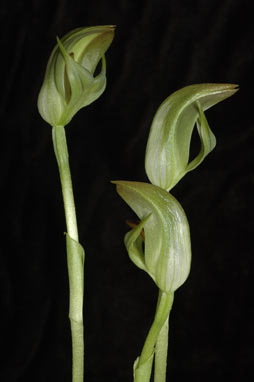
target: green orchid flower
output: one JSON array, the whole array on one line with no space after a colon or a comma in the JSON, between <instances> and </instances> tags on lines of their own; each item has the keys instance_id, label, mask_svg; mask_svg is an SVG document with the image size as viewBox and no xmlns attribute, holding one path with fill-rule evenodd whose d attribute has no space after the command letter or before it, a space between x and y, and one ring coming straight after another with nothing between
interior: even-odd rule
<instances>
[{"instance_id":1,"label":"green orchid flower","mask_svg":"<svg viewBox=\"0 0 254 382\"><path fill-rule=\"evenodd\" d=\"M109 25L75 29L66 35L60 40L57 37L57 44L53 50L49 59L43 83L38 98L38 108L42 118L52 126L63 126L67 125L75 114L82 108L90 104L98 98L104 91L106 84L106 63L104 55L113 40L114 34L114 26ZM100 73L94 77L95 69L101 59L102 65Z\"/></svg>"},{"instance_id":2,"label":"green orchid flower","mask_svg":"<svg viewBox=\"0 0 254 382\"><path fill-rule=\"evenodd\" d=\"M171 95L162 103L157 112L152 123L148 140L145 159L145 169L150 182L168 191L172 189L186 173L196 168L213 149L216 144L216 139L209 127L205 116L204 111L221 101L231 96L238 90L237 85L229 84L199 84L185 87L175 92ZM201 148L199 154L189 163L189 158L191 139L192 133L196 123L201 142Z\"/></svg>"},{"instance_id":3,"label":"green orchid flower","mask_svg":"<svg viewBox=\"0 0 254 382\"><path fill-rule=\"evenodd\" d=\"M169 193L159 187L147 183L127 181L115 181L118 193L137 215L141 221L138 225L125 235L125 243L130 259L141 269L147 272L155 282L161 291L168 293L173 292L181 286L187 278L190 270L191 256L191 249L189 227L186 216L182 208L176 199ZM144 252L141 233L144 229Z\"/></svg>"}]
</instances>

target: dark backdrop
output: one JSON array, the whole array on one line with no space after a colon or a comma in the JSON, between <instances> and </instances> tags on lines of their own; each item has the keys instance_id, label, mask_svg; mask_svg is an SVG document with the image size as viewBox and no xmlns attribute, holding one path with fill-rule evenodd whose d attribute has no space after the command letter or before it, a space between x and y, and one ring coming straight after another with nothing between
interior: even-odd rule
<instances>
[{"instance_id":1,"label":"dark backdrop","mask_svg":"<svg viewBox=\"0 0 254 382\"><path fill-rule=\"evenodd\" d=\"M56 35L60 36L77 27L106 24L117 24L115 39L107 55L108 87L100 99L78 113L67 128L67 134L81 241L86 251L85 278L85 381L100 382L105 380L127 382L132 381L132 364L139 354L154 313L157 289L149 277L132 264L123 245L123 236L128 229L124 221L135 216L117 195L110 179L147 180L144 169L144 152L152 118L160 103L172 92L186 85L204 82L227 82L240 84L240 92L207 112L207 118L217 138L217 147L197 170L189 174L174 188L173 193L183 206L189 219L192 237L193 260L191 273L186 283L177 291L170 321L170 338L168 368L168 381L176 381L183 377L196 381L211 380L253 380L253 296L252 291L253 269L253 174L253 97L254 43L252 1L222 0L170 0L126 1L14 0L1 2L1 138L0 142L1 190L1 242L0 271L1 303L1 382L50 381L71 381L71 342L68 318L68 287L64 236L65 226L59 179L51 141L51 129L38 115L36 103L48 58L55 43Z\"/></svg>"}]
</instances>

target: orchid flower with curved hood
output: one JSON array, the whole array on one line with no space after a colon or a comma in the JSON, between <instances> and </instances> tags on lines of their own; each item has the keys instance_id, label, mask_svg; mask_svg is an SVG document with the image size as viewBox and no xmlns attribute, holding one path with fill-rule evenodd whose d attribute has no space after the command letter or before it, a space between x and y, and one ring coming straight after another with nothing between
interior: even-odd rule
<instances>
[{"instance_id":1,"label":"orchid flower with curved hood","mask_svg":"<svg viewBox=\"0 0 254 382\"><path fill-rule=\"evenodd\" d=\"M145 163L145 167L147 175L151 183L169 191L173 188L186 173L196 168L214 148L216 144L216 140L214 135L209 127L205 116L204 111L221 101L231 96L238 90L237 85L229 84L197 84L184 87L170 95L160 106L154 117L150 131L146 150ZM200 153L193 160L189 162L189 157L192 133L196 123L201 143Z\"/></svg>"},{"instance_id":2,"label":"orchid flower with curved hood","mask_svg":"<svg viewBox=\"0 0 254 382\"><path fill-rule=\"evenodd\" d=\"M147 183L127 181L115 181L118 193L137 215L141 221L138 225L125 235L125 245L131 260L140 268L147 272L152 278L160 289L166 293L173 292L183 284L187 278L190 270L191 256L191 249L189 227L187 219L183 209L176 199L170 194L159 187ZM144 252L143 249L141 232L144 228Z\"/></svg>"},{"instance_id":3,"label":"orchid flower with curved hood","mask_svg":"<svg viewBox=\"0 0 254 382\"><path fill-rule=\"evenodd\" d=\"M67 125L75 114L82 108L90 104L98 98L103 92L106 86L106 63L104 55L113 40L114 34L114 26L108 25L104 26L99 26L75 29L66 35L61 39L57 38L57 44L53 50L49 59L43 83L38 98L38 108L42 118L52 126L63 126ZM102 61L102 65L100 73L94 77L95 71L100 60Z\"/></svg>"}]
</instances>

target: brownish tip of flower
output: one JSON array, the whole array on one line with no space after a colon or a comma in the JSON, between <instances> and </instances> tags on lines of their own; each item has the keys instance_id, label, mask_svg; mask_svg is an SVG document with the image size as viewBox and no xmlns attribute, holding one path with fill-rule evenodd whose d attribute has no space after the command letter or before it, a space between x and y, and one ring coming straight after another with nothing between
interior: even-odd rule
<instances>
[{"instance_id":1,"label":"brownish tip of flower","mask_svg":"<svg viewBox=\"0 0 254 382\"><path fill-rule=\"evenodd\" d=\"M136 228L140 222L141 221L138 221L126 220L126 224L131 228ZM145 240L145 236L144 229L143 228L141 232L140 233L141 238L142 236L143 241Z\"/></svg>"}]
</instances>

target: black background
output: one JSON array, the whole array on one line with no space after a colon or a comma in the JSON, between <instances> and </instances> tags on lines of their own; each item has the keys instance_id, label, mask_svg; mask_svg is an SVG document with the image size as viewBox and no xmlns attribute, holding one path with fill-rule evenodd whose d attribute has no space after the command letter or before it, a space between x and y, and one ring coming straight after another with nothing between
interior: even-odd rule
<instances>
[{"instance_id":1,"label":"black background","mask_svg":"<svg viewBox=\"0 0 254 382\"><path fill-rule=\"evenodd\" d=\"M124 221L135 216L117 195L110 179L147 180L144 169L144 155L147 138L153 116L161 102L172 92L189 84L207 82L227 82L240 84L240 92L205 113L217 139L217 147L199 168L185 176L172 192L184 207L190 223L193 255L192 268L188 281L176 292L170 323L168 381L176 381L183 377L196 381L211 380L253 380L253 293L253 197L253 101L254 41L252 1L217 0L79 1L19 0L1 2L0 11L1 23L1 136L0 143L1 195L1 242L0 271L1 305L1 359L0 380L4 382L51 381L71 381L71 342L68 318L68 286L64 236L65 226L59 178L51 141L51 128L39 117L36 104L47 61L55 42L56 35L61 36L76 27L107 24L117 24L115 39L107 54L107 90L97 101L77 114L67 128L67 134L81 242L86 249L85 280L85 381L98 382L106 380L128 382L132 380L132 364L140 352L155 309L157 288L146 274L135 267L129 259L123 244L123 236L128 229ZM199 147L194 140L194 151Z\"/></svg>"}]
</instances>

